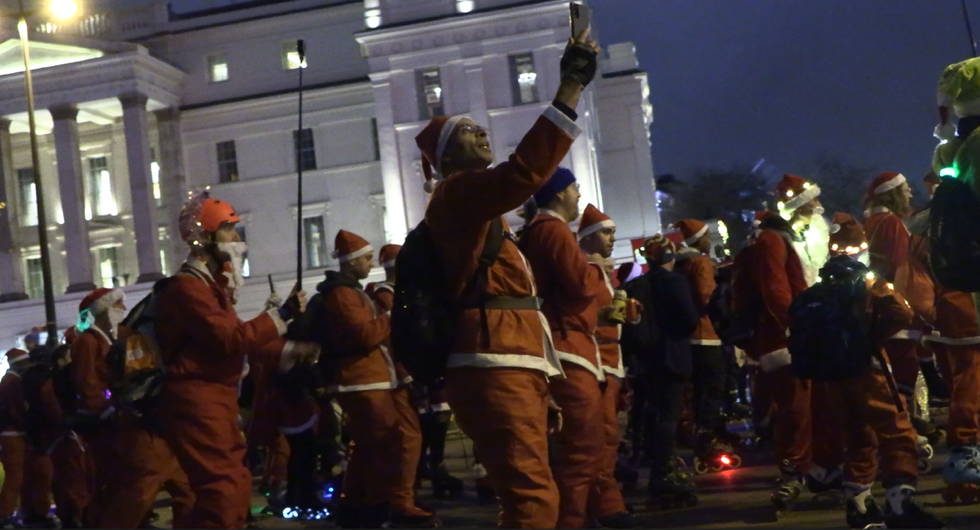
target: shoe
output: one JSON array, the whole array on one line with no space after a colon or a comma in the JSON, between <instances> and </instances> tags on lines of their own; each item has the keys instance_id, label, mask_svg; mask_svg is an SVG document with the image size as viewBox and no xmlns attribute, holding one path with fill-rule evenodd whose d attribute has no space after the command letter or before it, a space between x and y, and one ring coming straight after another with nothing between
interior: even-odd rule
<instances>
[{"instance_id":1,"label":"shoe","mask_svg":"<svg viewBox=\"0 0 980 530\"><path fill-rule=\"evenodd\" d=\"M23 518L23 528L44 529L56 529L61 528L61 520L55 515L50 514L40 517Z\"/></svg>"},{"instance_id":2,"label":"shoe","mask_svg":"<svg viewBox=\"0 0 980 530\"><path fill-rule=\"evenodd\" d=\"M821 473L813 474L818 469L811 469L811 473L806 476L805 483L807 488L811 493L816 494L826 493L832 491L841 491L844 487L841 467L828 470L820 469ZM818 474L824 476L817 476Z\"/></svg>"},{"instance_id":3,"label":"shoe","mask_svg":"<svg viewBox=\"0 0 980 530\"><path fill-rule=\"evenodd\" d=\"M781 474L779 482L779 487L776 491L772 493L770 499L777 513L781 513L790 511L802 492L805 480L803 475L796 470L787 460L781 468Z\"/></svg>"},{"instance_id":4,"label":"shoe","mask_svg":"<svg viewBox=\"0 0 980 530\"><path fill-rule=\"evenodd\" d=\"M450 475L444 464L439 466L429 474L433 489L433 496L437 499L442 499L446 497L452 498L456 498L462 495L464 488L463 481L455 476Z\"/></svg>"},{"instance_id":5,"label":"shoe","mask_svg":"<svg viewBox=\"0 0 980 530\"><path fill-rule=\"evenodd\" d=\"M19 529L23 528L19 521L12 517L9 517L0 519L0 529Z\"/></svg>"},{"instance_id":6,"label":"shoe","mask_svg":"<svg viewBox=\"0 0 980 530\"><path fill-rule=\"evenodd\" d=\"M903 488L903 491L897 495L905 497L901 499L902 514L895 514L891 506L891 501L886 503L884 514L884 523L887 529L922 529L945 528L945 524L939 519L929 512L917 504L914 500L914 491L910 488ZM888 496L892 495L891 489Z\"/></svg>"},{"instance_id":7,"label":"shoe","mask_svg":"<svg viewBox=\"0 0 980 530\"><path fill-rule=\"evenodd\" d=\"M628 529L640 527L639 523L632 513L628 511L618 513L596 518L596 522L600 528L619 529Z\"/></svg>"},{"instance_id":8,"label":"shoe","mask_svg":"<svg viewBox=\"0 0 980 530\"><path fill-rule=\"evenodd\" d=\"M884 521L884 517L878 505L870 493L864 500L865 511L861 512L853 499L847 502L846 513L846 521L849 528L856 529L863 529L871 525L881 525Z\"/></svg>"},{"instance_id":9,"label":"shoe","mask_svg":"<svg viewBox=\"0 0 980 530\"><path fill-rule=\"evenodd\" d=\"M435 514L417 507L411 507L404 511L391 513L389 519L389 528L440 528L441 524Z\"/></svg>"}]
</instances>

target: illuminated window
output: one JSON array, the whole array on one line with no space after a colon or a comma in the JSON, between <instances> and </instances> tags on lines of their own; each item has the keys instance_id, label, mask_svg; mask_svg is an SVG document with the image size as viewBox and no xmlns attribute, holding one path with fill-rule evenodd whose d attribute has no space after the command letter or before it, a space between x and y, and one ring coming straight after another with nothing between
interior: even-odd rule
<instances>
[{"instance_id":1,"label":"illuminated window","mask_svg":"<svg viewBox=\"0 0 980 530\"><path fill-rule=\"evenodd\" d=\"M32 168L22 168L17 170L17 174L20 205L20 222L22 226L35 226L38 224L37 211L37 202L36 189L34 179L34 173Z\"/></svg>"},{"instance_id":2,"label":"illuminated window","mask_svg":"<svg viewBox=\"0 0 980 530\"><path fill-rule=\"evenodd\" d=\"M291 41L282 44L282 61L284 70L294 70L301 67L305 69L307 66L307 62L305 56L301 62L299 54L297 50L297 41Z\"/></svg>"},{"instance_id":3,"label":"illuminated window","mask_svg":"<svg viewBox=\"0 0 980 530\"><path fill-rule=\"evenodd\" d=\"M416 76L417 92L419 101L420 115L421 119L431 119L432 117L444 115L443 96L441 85L440 73L438 68L431 68L416 71Z\"/></svg>"},{"instance_id":4,"label":"illuminated window","mask_svg":"<svg viewBox=\"0 0 980 530\"><path fill-rule=\"evenodd\" d=\"M380 0L364 0L365 15L365 23L366 27L371 29L379 27L382 23L382 19L380 5Z\"/></svg>"},{"instance_id":5,"label":"illuminated window","mask_svg":"<svg viewBox=\"0 0 980 530\"><path fill-rule=\"evenodd\" d=\"M538 102L538 95L536 81L537 75L535 70L534 59L532 53L524 53L509 56L510 69L514 104L517 105Z\"/></svg>"},{"instance_id":6,"label":"illuminated window","mask_svg":"<svg viewBox=\"0 0 980 530\"><path fill-rule=\"evenodd\" d=\"M113 216L118 214L113 194L111 175L108 169L107 156L88 158L89 166L89 202L85 218L90 219L94 216Z\"/></svg>"},{"instance_id":7,"label":"illuminated window","mask_svg":"<svg viewBox=\"0 0 980 530\"><path fill-rule=\"evenodd\" d=\"M233 182L237 182L239 179L235 141L229 141L216 143L218 169L219 173L219 182L224 183Z\"/></svg>"},{"instance_id":8,"label":"illuminated window","mask_svg":"<svg viewBox=\"0 0 980 530\"><path fill-rule=\"evenodd\" d=\"M475 0L456 0L456 8L458 13L468 13L474 10L475 6Z\"/></svg>"},{"instance_id":9,"label":"illuminated window","mask_svg":"<svg viewBox=\"0 0 980 530\"><path fill-rule=\"evenodd\" d=\"M35 299L39 299L44 297L43 278L43 271L40 257L35 258L29 258L25 260L27 275L27 293L30 298Z\"/></svg>"},{"instance_id":10,"label":"illuminated window","mask_svg":"<svg viewBox=\"0 0 980 530\"><path fill-rule=\"evenodd\" d=\"M322 215L303 219L303 229L305 241L306 261L307 269L317 269L327 267L327 239L324 227L324 219Z\"/></svg>"},{"instance_id":11,"label":"illuminated window","mask_svg":"<svg viewBox=\"0 0 980 530\"><path fill-rule=\"evenodd\" d=\"M119 286L118 251L118 247L104 247L96 249L96 260L97 278L100 282L101 287L106 288L110 288Z\"/></svg>"},{"instance_id":12,"label":"illuminated window","mask_svg":"<svg viewBox=\"0 0 980 530\"><path fill-rule=\"evenodd\" d=\"M153 191L153 196L157 207L162 206L162 197L160 183L160 167L156 159L156 154L155 149L151 148L151 176Z\"/></svg>"},{"instance_id":13,"label":"illuminated window","mask_svg":"<svg viewBox=\"0 0 980 530\"><path fill-rule=\"evenodd\" d=\"M227 81L229 76L228 66L224 54L216 54L208 57L208 69L210 82L215 83Z\"/></svg>"}]
</instances>

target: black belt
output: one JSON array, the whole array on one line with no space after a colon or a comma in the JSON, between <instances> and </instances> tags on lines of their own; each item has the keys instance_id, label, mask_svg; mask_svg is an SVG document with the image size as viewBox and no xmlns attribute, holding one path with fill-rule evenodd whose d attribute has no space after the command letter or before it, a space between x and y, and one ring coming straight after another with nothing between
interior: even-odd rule
<instances>
[{"instance_id":1,"label":"black belt","mask_svg":"<svg viewBox=\"0 0 980 530\"><path fill-rule=\"evenodd\" d=\"M486 309L501 310L540 310L542 306L542 299L533 296L527 297L496 296L487 298L482 306Z\"/></svg>"}]
</instances>

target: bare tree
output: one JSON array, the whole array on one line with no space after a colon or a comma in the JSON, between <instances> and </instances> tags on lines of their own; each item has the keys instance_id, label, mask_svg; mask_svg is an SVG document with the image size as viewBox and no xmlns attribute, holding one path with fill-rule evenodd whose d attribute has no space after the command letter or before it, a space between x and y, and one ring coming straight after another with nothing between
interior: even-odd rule
<instances>
[{"instance_id":1,"label":"bare tree","mask_svg":"<svg viewBox=\"0 0 980 530\"><path fill-rule=\"evenodd\" d=\"M836 212L848 213L860 220L863 216L863 198L868 185L880 171L875 168L850 165L828 155L821 155L808 165L803 175L819 185L821 189L820 201L825 208L828 216L832 216Z\"/></svg>"}]
</instances>

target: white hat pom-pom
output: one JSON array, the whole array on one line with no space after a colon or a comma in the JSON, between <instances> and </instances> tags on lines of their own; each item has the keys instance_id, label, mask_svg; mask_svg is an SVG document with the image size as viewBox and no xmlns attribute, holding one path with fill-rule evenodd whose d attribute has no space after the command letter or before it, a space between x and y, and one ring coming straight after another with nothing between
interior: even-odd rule
<instances>
[{"instance_id":1,"label":"white hat pom-pom","mask_svg":"<svg viewBox=\"0 0 980 530\"><path fill-rule=\"evenodd\" d=\"M431 194L433 193L438 183L435 179L431 179L424 182L424 189L426 193Z\"/></svg>"},{"instance_id":2,"label":"white hat pom-pom","mask_svg":"<svg viewBox=\"0 0 980 530\"><path fill-rule=\"evenodd\" d=\"M952 140L955 136L956 132L956 128L952 123L946 123L937 125L934 131L934 136L938 139L942 141L948 141Z\"/></svg>"}]
</instances>

